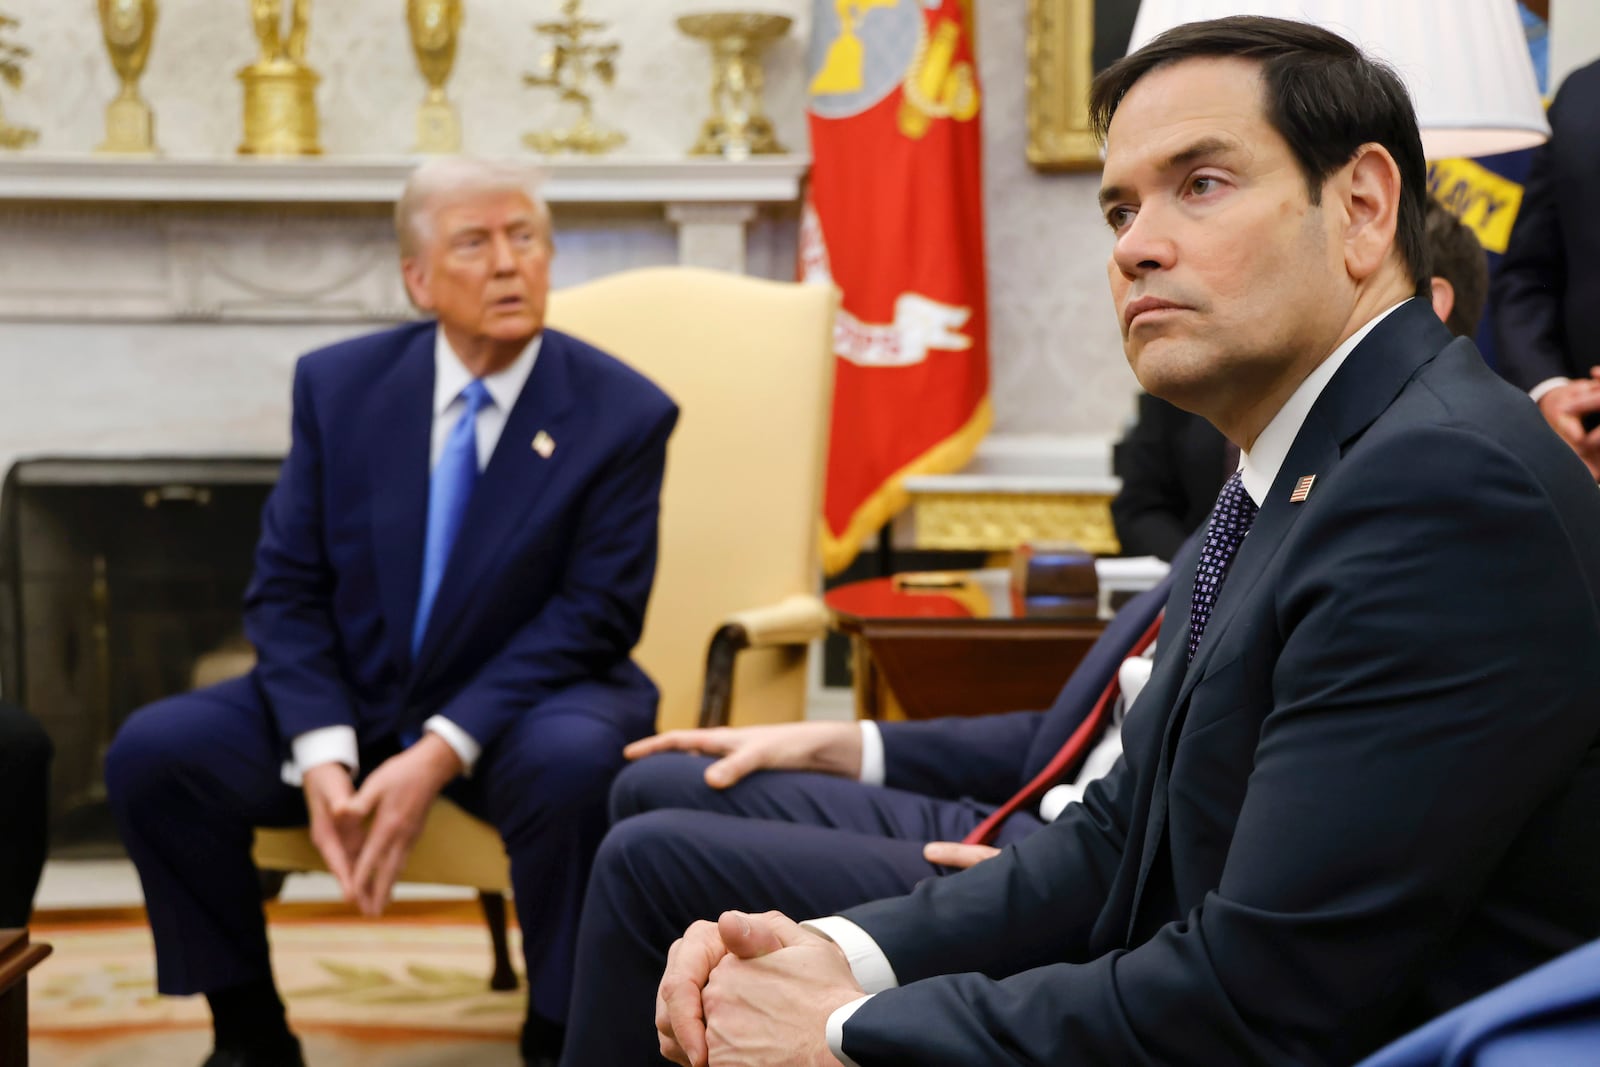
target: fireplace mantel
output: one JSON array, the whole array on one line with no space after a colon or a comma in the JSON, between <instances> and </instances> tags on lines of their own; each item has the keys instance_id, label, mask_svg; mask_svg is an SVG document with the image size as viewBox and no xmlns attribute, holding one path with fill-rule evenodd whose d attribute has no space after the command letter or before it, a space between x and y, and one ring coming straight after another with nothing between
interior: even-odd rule
<instances>
[{"instance_id":1,"label":"fireplace mantel","mask_svg":"<svg viewBox=\"0 0 1600 1067\"><path fill-rule=\"evenodd\" d=\"M180 204L393 204L407 174L421 157L317 158L277 160L241 158L129 159L89 156L24 155L0 158L0 201ZM548 176L543 192L551 204L760 204L795 202L810 160L802 156L779 156L740 161L674 158L558 159L540 163Z\"/></svg>"},{"instance_id":2,"label":"fireplace mantel","mask_svg":"<svg viewBox=\"0 0 1600 1067\"><path fill-rule=\"evenodd\" d=\"M0 322L384 322L412 316L397 271L390 208L416 158L234 159L122 159L87 156L23 155L0 159L0 230L7 251L0 253ZM792 232L807 158L787 155L740 162L676 158L549 161L544 191L557 219L557 285L636 265L674 262L742 273L788 274L792 269Z\"/></svg>"}]
</instances>

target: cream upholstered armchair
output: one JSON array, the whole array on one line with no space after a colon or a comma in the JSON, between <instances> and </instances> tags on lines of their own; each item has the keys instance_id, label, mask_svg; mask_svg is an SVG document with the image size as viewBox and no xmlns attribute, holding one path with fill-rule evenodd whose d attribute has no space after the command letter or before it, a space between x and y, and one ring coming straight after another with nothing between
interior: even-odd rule
<instances>
[{"instance_id":1,"label":"cream upholstered armchair","mask_svg":"<svg viewBox=\"0 0 1600 1067\"><path fill-rule=\"evenodd\" d=\"M680 422L670 442L661 509L659 566L637 659L661 687L660 728L727 724L786 721L804 714L806 644L826 629L827 616L818 596L817 542L832 385L832 326L837 297L829 288L761 280L694 268L668 267L631 270L550 294L547 324L597 345L650 377L681 406ZM495 946L494 989L515 987L505 939L504 894L509 888L508 861L495 830L441 798L401 874L402 881L465 885L479 889ZM263 830L256 833L255 860L265 872L325 869L305 831Z\"/></svg>"}]
</instances>

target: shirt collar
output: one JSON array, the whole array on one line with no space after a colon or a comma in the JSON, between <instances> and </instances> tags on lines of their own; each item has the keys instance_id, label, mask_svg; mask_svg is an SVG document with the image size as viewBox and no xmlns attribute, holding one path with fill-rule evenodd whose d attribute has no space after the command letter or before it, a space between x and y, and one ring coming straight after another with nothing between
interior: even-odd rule
<instances>
[{"instance_id":1,"label":"shirt collar","mask_svg":"<svg viewBox=\"0 0 1600 1067\"><path fill-rule=\"evenodd\" d=\"M450 346L443 327L436 327L435 362L435 390L433 411L436 418L444 413L474 378ZM511 364L499 371L484 377L483 382L498 410L508 413L514 405L527 381L542 345L543 331L535 335Z\"/></svg>"},{"instance_id":2,"label":"shirt collar","mask_svg":"<svg viewBox=\"0 0 1600 1067\"><path fill-rule=\"evenodd\" d=\"M1378 324L1406 301L1401 301L1375 316L1349 337L1308 375L1260 433L1249 452L1241 454L1239 467L1244 488L1258 508L1263 504L1308 414L1323 390L1349 355Z\"/></svg>"}]
</instances>

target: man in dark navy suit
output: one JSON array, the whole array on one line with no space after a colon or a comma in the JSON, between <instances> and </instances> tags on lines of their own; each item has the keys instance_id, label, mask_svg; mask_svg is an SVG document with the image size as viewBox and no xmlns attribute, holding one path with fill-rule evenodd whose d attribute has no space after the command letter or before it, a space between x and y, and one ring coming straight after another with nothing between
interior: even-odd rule
<instances>
[{"instance_id":1,"label":"man in dark navy suit","mask_svg":"<svg viewBox=\"0 0 1600 1067\"><path fill-rule=\"evenodd\" d=\"M639 637L655 567L659 489L676 406L649 381L587 344L543 327L552 246L549 214L530 171L519 166L446 158L415 171L396 209L404 278L415 305L437 319L345 342L303 357L295 370L291 448L265 512L245 621L260 662L247 677L159 702L133 715L112 745L106 771L114 814L144 886L163 994L207 994L216 1027L213 1067L301 1063L274 985L251 851L251 827L306 825L346 896L368 914L380 913L432 800L442 791L498 828L507 847L531 993L522 1051L529 1062L547 1062L560 1051L577 914L589 865L605 826L605 797L625 745L652 730L658 692L628 655Z\"/></svg>"},{"instance_id":2,"label":"man in dark navy suit","mask_svg":"<svg viewBox=\"0 0 1600 1067\"><path fill-rule=\"evenodd\" d=\"M1524 196L1492 291L1500 371L1513 384L1529 392L1552 427L1578 453L1595 477L1600 479L1600 65L1600 60L1568 73L1549 110L1552 139L1534 152Z\"/></svg>"},{"instance_id":3,"label":"man in dark navy suit","mask_svg":"<svg viewBox=\"0 0 1600 1067\"><path fill-rule=\"evenodd\" d=\"M1525 396L1496 377L1467 338L1453 338L1428 305L1424 158L1412 107L1400 79L1338 35L1300 22L1240 16L1176 27L1098 75L1090 114L1107 147L1099 199L1112 237L1108 274L1130 364L1145 390L1204 416L1241 449L1241 469L1223 485L1200 547L1179 552L1154 670L1123 730L1124 759L1058 819L971 868L802 926L781 915L733 912L693 925L670 952L655 1014L663 1050L679 1063L956 1067L975 1064L1347 1065L1416 1024L1600 935L1600 492Z\"/></svg>"}]
</instances>

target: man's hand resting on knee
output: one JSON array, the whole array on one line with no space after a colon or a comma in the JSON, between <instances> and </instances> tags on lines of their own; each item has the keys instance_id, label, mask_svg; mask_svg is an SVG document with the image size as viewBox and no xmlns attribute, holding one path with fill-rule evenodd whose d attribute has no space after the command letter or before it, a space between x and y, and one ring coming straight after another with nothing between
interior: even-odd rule
<instances>
[{"instance_id":1,"label":"man's hand resting on knee","mask_svg":"<svg viewBox=\"0 0 1600 1067\"><path fill-rule=\"evenodd\" d=\"M726 789L758 769L809 771L855 778L861 776L862 742L860 726L853 722L808 722L747 727L674 730L637 741L624 748L624 757L634 760L666 751L681 751L721 757L706 770L705 779L711 788Z\"/></svg>"},{"instance_id":2,"label":"man's hand resting on knee","mask_svg":"<svg viewBox=\"0 0 1600 1067\"><path fill-rule=\"evenodd\" d=\"M342 816L352 818L365 827L365 837L352 869L346 894L366 916L379 916L388 903L395 882L426 819L428 809L443 787L463 770L461 761L449 744L435 734L427 733L415 744L382 763L336 811Z\"/></svg>"}]
</instances>

